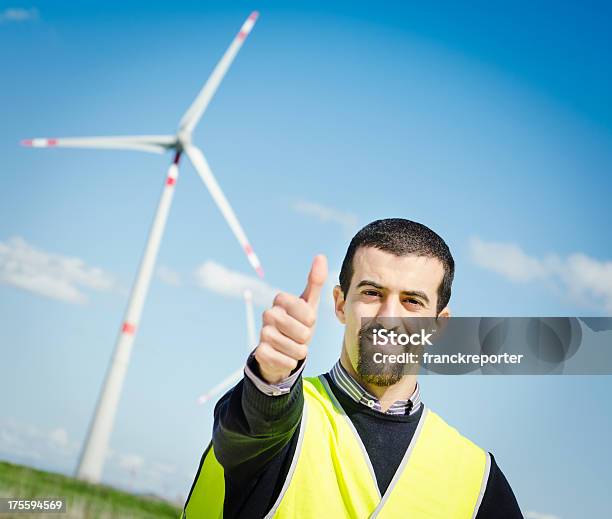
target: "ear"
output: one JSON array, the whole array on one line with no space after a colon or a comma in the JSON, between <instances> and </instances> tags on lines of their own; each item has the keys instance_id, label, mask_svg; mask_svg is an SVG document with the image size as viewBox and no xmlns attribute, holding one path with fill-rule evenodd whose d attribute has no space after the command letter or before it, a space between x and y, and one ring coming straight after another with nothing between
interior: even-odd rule
<instances>
[{"instance_id":1,"label":"ear","mask_svg":"<svg viewBox=\"0 0 612 519\"><path fill-rule=\"evenodd\" d=\"M443 334L450 322L448 319L452 316L450 310L447 306L439 313L435 320L435 328L439 334Z\"/></svg>"},{"instance_id":2,"label":"ear","mask_svg":"<svg viewBox=\"0 0 612 519\"><path fill-rule=\"evenodd\" d=\"M345 302L344 295L340 286L336 285L333 290L335 313L338 319L342 324L346 324L346 319L344 311Z\"/></svg>"},{"instance_id":3,"label":"ear","mask_svg":"<svg viewBox=\"0 0 612 519\"><path fill-rule=\"evenodd\" d=\"M449 308L447 305L438 315L437 317L440 318L447 318L451 317L451 313Z\"/></svg>"}]
</instances>

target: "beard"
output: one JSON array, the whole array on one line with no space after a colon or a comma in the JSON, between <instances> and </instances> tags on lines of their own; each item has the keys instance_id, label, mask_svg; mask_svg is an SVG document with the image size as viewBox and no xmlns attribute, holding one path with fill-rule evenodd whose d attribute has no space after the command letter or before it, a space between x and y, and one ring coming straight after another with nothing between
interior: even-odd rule
<instances>
[{"instance_id":1,"label":"beard","mask_svg":"<svg viewBox=\"0 0 612 519\"><path fill-rule=\"evenodd\" d=\"M419 360L424 350L422 345L415 346L409 343L402 346L398 341L394 344L390 341L383 345L374 343L374 330L384 328L389 332L394 331L398 333L414 333L421 329L435 329L435 317L413 317L409 318L384 318L385 324L381 323L378 319L369 320L363 323L357 334L357 365L353 367L364 382L382 387L387 387L398 383L404 376L418 374L421 362L392 362L388 361L382 362L375 362L373 357L376 353L393 355L408 354L416 355Z\"/></svg>"},{"instance_id":2,"label":"beard","mask_svg":"<svg viewBox=\"0 0 612 519\"><path fill-rule=\"evenodd\" d=\"M358 355L357 364L355 370L362 380L367 383L382 387L387 387L395 384L400 381L405 374L405 367L403 363L394 363L388 362L378 363L374 362L374 353L393 354L398 354L403 352L407 352L409 348L399 345L388 344L384 346L378 345L374 345L373 336L373 330L377 328L381 328L381 324L371 323L361 327L358 333Z\"/></svg>"}]
</instances>

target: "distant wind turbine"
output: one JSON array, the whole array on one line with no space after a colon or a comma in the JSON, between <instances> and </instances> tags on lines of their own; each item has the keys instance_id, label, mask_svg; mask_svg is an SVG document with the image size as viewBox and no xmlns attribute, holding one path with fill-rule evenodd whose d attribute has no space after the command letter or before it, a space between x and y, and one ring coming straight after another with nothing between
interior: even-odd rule
<instances>
[{"instance_id":1,"label":"distant wind turbine","mask_svg":"<svg viewBox=\"0 0 612 519\"><path fill-rule=\"evenodd\" d=\"M241 367L198 398L197 403L201 405L207 402L234 385L243 377L244 366ZM247 330L247 348L249 352L255 348L256 344L255 322L254 317L251 291L247 289L243 295L245 302Z\"/></svg>"},{"instance_id":2,"label":"distant wind turbine","mask_svg":"<svg viewBox=\"0 0 612 519\"><path fill-rule=\"evenodd\" d=\"M134 150L157 153L174 150L174 157L164 181L164 186L123 320L120 329L113 354L75 474L78 478L94 482L100 481L122 387L130 358L132 348L165 226L179 172L178 167L182 153L186 154L206 186L245 253L249 262L259 276L263 278L263 270L233 210L216 180L202 151L192 144L192 134L235 57L258 18L258 12L253 12L246 20L199 93L180 121L176 135L159 135L65 138L38 138L21 141L24 146L45 148L52 147L116 149Z\"/></svg>"}]
</instances>

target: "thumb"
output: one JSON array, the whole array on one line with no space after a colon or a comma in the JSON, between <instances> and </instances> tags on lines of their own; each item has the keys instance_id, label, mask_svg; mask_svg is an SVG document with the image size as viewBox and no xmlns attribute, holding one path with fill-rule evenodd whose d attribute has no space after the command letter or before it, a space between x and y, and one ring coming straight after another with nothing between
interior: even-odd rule
<instances>
[{"instance_id":1,"label":"thumb","mask_svg":"<svg viewBox=\"0 0 612 519\"><path fill-rule=\"evenodd\" d=\"M317 255L313 260L306 287L300 297L312 306L316 308L319 303L321 291L328 274L328 269L326 256L322 255Z\"/></svg>"}]
</instances>

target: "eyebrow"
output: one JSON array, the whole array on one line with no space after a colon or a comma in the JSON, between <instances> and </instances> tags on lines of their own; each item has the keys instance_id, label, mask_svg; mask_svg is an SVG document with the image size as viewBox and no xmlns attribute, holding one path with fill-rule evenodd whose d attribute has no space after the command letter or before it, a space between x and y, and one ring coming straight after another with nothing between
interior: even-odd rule
<instances>
[{"instance_id":1,"label":"eyebrow","mask_svg":"<svg viewBox=\"0 0 612 519\"><path fill-rule=\"evenodd\" d=\"M424 292L416 290L404 290L401 294L420 297L422 299L428 304L430 303L428 296ZM380 290L384 290L385 287L373 281L369 280L362 280L357 284L356 289L365 286L371 286Z\"/></svg>"}]
</instances>

